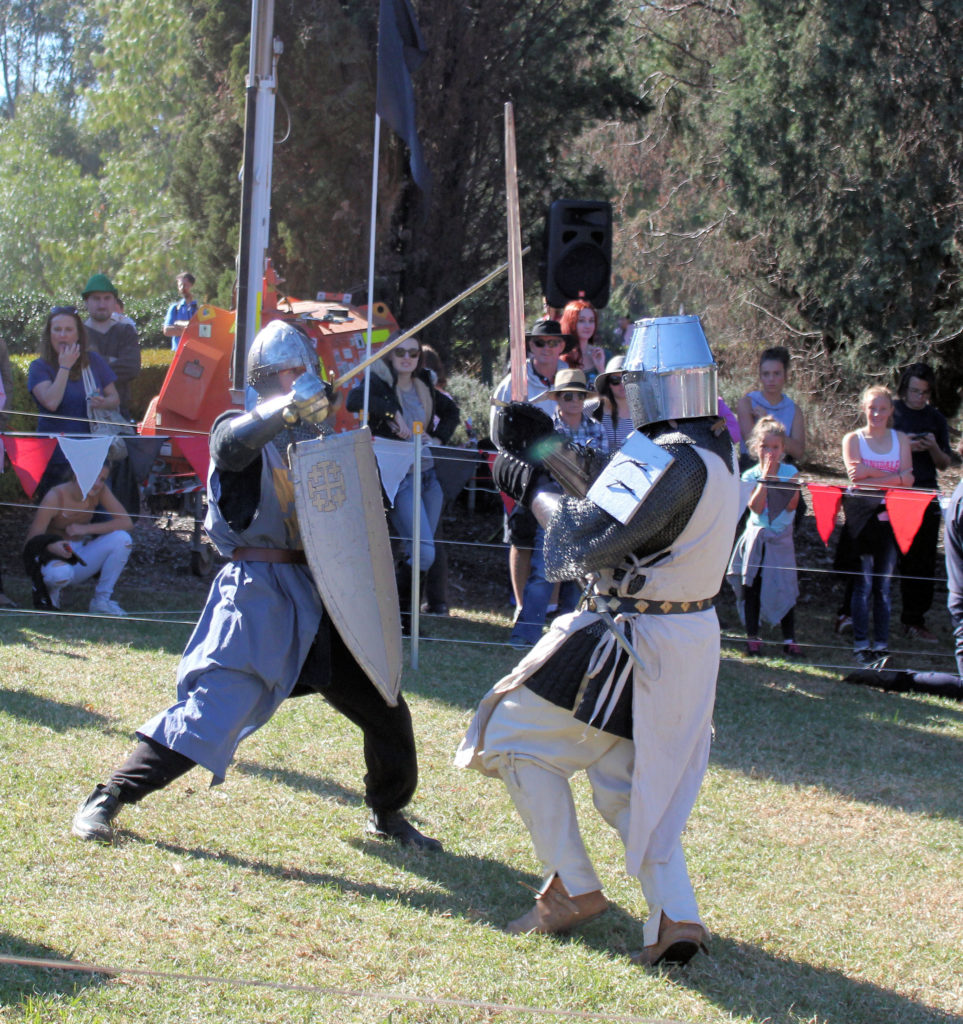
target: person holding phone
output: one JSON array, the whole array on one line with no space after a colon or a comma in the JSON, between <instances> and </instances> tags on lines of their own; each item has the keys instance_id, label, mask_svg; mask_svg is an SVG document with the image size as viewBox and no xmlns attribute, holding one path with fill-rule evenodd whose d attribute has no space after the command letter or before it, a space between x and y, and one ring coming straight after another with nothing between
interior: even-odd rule
<instances>
[{"instance_id":1,"label":"person holding phone","mask_svg":"<svg viewBox=\"0 0 963 1024\"><path fill-rule=\"evenodd\" d=\"M898 397L894 404L894 427L909 435L915 488L936 491L939 485L938 472L949 467L952 462L947 421L941 412L932 405L936 382L934 372L929 364L912 363L903 370L898 383ZM935 492L908 552L900 555L897 565L902 600L901 623L905 634L909 639L936 644L938 637L926 627L925 617L933 605L939 529L942 516Z\"/></svg>"}]
</instances>

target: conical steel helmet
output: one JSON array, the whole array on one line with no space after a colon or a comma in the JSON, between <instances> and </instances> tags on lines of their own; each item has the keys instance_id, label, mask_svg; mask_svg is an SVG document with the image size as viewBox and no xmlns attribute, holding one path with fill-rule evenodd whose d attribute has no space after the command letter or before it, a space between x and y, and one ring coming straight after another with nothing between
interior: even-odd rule
<instances>
[{"instance_id":1,"label":"conical steel helmet","mask_svg":"<svg viewBox=\"0 0 963 1024\"><path fill-rule=\"evenodd\" d=\"M718 415L717 369L698 315L641 319L633 325L622 373L626 396L634 424L638 428L657 421Z\"/></svg>"},{"instance_id":2,"label":"conical steel helmet","mask_svg":"<svg viewBox=\"0 0 963 1024\"><path fill-rule=\"evenodd\" d=\"M247 361L248 382L263 398L279 392L277 374L283 370L304 367L306 371L323 379L317 352L309 337L294 325L281 320L276 320L269 323L257 333L248 352Z\"/></svg>"}]
</instances>

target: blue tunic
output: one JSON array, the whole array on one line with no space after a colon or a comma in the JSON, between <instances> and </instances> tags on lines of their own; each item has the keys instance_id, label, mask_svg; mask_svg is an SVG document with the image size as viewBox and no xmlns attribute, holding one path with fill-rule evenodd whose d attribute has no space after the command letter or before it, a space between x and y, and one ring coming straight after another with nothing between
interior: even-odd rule
<instances>
[{"instance_id":1,"label":"blue tunic","mask_svg":"<svg viewBox=\"0 0 963 1024\"><path fill-rule=\"evenodd\" d=\"M177 675L177 702L145 723L137 733L184 755L212 772L215 784L221 782L240 742L268 721L295 686L325 612L307 565L232 560L216 576L199 620L185 650ZM301 548L290 473L273 444L262 449L259 506L250 524L240 532L229 526L220 510L221 472L212 466L208 492L211 497L205 528L220 553L229 558L235 547Z\"/></svg>"}]
</instances>

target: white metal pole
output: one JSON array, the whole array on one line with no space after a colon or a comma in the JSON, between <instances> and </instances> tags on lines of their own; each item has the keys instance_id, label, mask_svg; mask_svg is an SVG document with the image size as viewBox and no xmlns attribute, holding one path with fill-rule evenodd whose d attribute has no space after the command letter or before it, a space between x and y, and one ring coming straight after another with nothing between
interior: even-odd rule
<instances>
[{"instance_id":1,"label":"white metal pole","mask_svg":"<svg viewBox=\"0 0 963 1024\"><path fill-rule=\"evenodd\" d=\"M411 665L414 670L418 670L418 657L420 614L420 560L422 485L421 454L424 424L417 420L413 425L414 456L412 498L412 533L410 614L411 634Z\"/></svg>"},{"instance_id":2,"label":"white metal pole","mask_svg":"<svg viewBox=\"0 0 963 1024\"><path fill-rule=\"evenodd\" d=\"M379 174L380 125L381 121L380 115L376 113L374 132L372 181L370 213L368 280L368 321L366 347L366 360L372 355L372 311L374 299L375 248L376 234L377 196ZM370 380L370 366L365 370L361 426L366 426L368 422L368 407Z\"/></svg>"}]
</instances>

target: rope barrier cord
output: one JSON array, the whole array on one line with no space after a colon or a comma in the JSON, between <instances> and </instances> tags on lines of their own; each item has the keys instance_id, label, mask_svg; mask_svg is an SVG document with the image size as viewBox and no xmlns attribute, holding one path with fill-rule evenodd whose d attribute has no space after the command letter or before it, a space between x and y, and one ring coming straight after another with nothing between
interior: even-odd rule
<instances>
[{"instance_id":1,"label":"rope barrier cord","mask_svg":"<svg viewBox=\"0 0 963 1024\"><path fill-rule=\"evenodd\" d=\"M81 416L67 416L45 411L30 411L6 409L2 411L4 416L21 416L93 424L99 421ZM187 428L178 428L174 434L144 435L127 435L132 437L141 436L152 438L157 437L167 438L172 436L183 435L210 436L210 430L195 430ZM55 437L62 436L56 434L4 431L3 434L14 437ZM137 426L136 421L130 420L130 426Z\"/></svg>"},{"instance_id":2,"label":"rope barrier cord","mask_svg":"<svg viewBox=\"0 0 963 1024\"><path fill-rule=\"evenodd\" d=\"M493 1013L519 1013L533 1015L550 1015L572 1020L611 1021L620 1024L683 1024L683 1022L598 1011L571 1010L449 997L428 996L384 990L351 989L336 986L312 985L252 978L236 978L154 970L145 968L119 967L74 961L20 957L0 953L0 964L23 967L105 975L110 977L127 976L208 985L221 985L236 988L258 988L286 992L332 996L339 998L401 1003L411 1003L428 1006L465 1008Z\"/></svg>"},{"instance_id":3,"label":"rope barrier cord","mask_svg":"<svg viewBox=\"0 0 963 1024\"><path fill-rule=\"evenodd\" d=\"M197 618L165 618L152 616L195 614L183 611L155 612L140 615L130 614L120 617L87 612L52 611L28 609L0 608L0 622L3 616L50 617L106 620L120 625L133 622L145 624L196 627ZM509 640L487 640L475 638L428 636L421 634L418 642L432 644L503 649L513 648ZM793 663L799 668L851 672L854 667L852 663L815 662L807 661ZM810 642L798 642L799 647L852 656L852 646ZM745 644L746 636L723 632L720 638L725 644L738 647ZM925 652L928 659L955 662L955 654L933 650ZM918 657L921 652L896 649L888 652L889 658ZM745 665L745 659L723 655L719 660L723 663ZM763 646L779 648L783 645L783 640L760 640ZM450 617L421 613L420 618L452 621Z\"/></svg>"}]
</instances>

